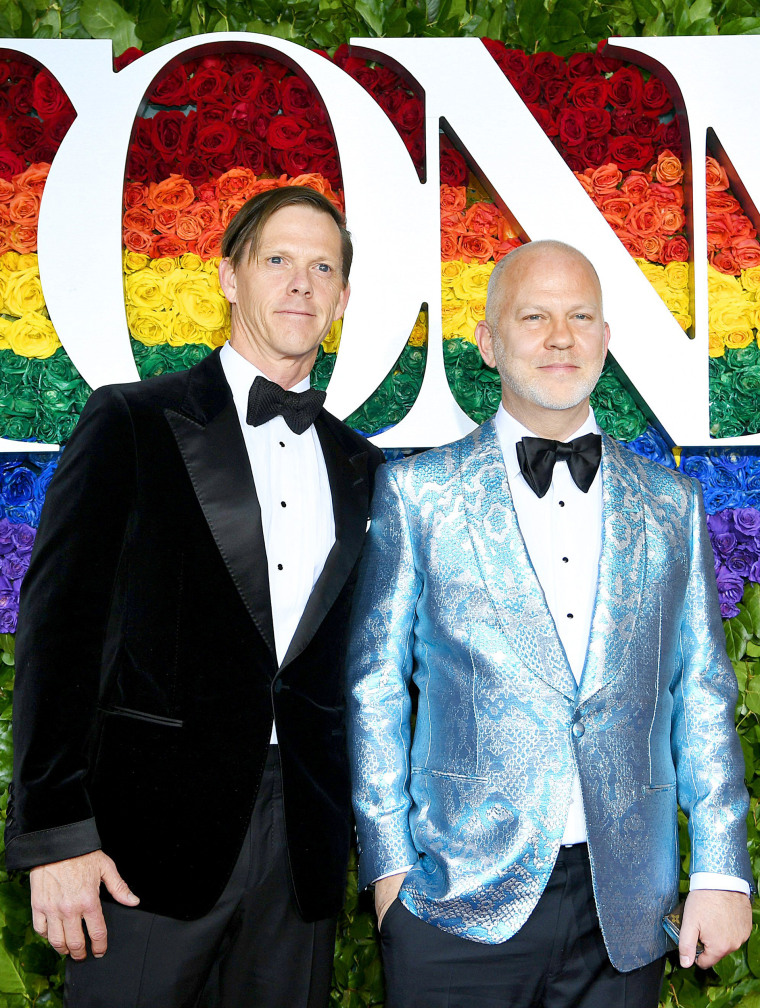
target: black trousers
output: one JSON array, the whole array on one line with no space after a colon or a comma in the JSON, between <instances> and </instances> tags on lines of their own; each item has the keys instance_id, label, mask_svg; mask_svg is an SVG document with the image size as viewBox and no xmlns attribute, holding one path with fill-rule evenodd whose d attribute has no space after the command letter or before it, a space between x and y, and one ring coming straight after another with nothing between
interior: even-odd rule
<instances>
[{"instance_id":1,"label":"black trousers","mask_svg":"<svg viewBox=\"0 0 760 1008\"><path fill-rule=\"evenodd\" d=\"M657 1008L664 969L663 958L630 973L619 973L609 962L596 913L586 845L562 848L551 878L533 913L520 931L506 942L496 945L479 944L450 934L420 920L396 900L388 910L382 922L381 937L387 994L386 1008Z\"/></svg>"},{"instance_id":2,"label":"black trousers","mask_svg":"<svg viewBox=\"0 0 760 1008\"><path fill-rule=\"evenodd\" d=\"M108 952L96 961L91 954L82 962L67 961L64 1002L67 1008L326 1008L330 992L336 919L305 923L298 914L292 894L285 836L280 769L276 745L271 747L249 830L229 883L211 913L196 921L181 921L104 901L104 911L108 932Z\"/></svg>"}]
</instances>

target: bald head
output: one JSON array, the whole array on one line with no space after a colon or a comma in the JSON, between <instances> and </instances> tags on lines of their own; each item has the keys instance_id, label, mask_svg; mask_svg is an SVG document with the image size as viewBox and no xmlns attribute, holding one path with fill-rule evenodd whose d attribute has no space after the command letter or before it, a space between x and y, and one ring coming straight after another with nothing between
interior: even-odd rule
<instances>
[{"instance_id":1,"label":"bald head","mask_svg":"<svg viewBox=\"0 0 760 1008\"><path fill-rule=\"evenodd\" d=\"M525 270L546 261L553 268L561 268L563 263L585 267L598 292L599 305L602 306L602 295L600 282L596 270L588 258L572 246L557 240L547 239L524 244L511 251L494 267L488 285L485 318L490 327L496 326L500 314L511 289L516 288Z\"/></svg>"}]
</instances>

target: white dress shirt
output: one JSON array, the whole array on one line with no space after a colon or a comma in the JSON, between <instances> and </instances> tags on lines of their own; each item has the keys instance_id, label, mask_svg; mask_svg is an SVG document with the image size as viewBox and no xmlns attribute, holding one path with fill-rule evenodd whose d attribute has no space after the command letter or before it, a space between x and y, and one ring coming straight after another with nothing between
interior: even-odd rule
<instances>
[{"instance_id":1,"label":"white dress shirt","mask_svg":"<svg viewBox=\"0 0 760 1008\"><path fill-rule=\"evenodd\" d=\"M335 528L330 487L321 445L313 424L301 435L294 434L280 415L257 427L247 424L248 394L254 378L262 373L227 343L221 350L220 358L225 377L230 387L243 434L260 507L266 555L277 661L281 664L306 606L309 597L335 541ZM309 388L308 376L290 390L300 392ZM271 742L276 743L276 727L273 726Z\"/></svg>"},{"instance_id":2,"label":"white dress shirt","mask_svg":"<svg viewBox=\"0 0 760 1008\"><path fill-rule=\"evenodd\" d=\"M573 481L566 460L555 463L551 485L544 498L538 498L523 477L517 459L516 444L524 436L537 436L515 420L500 404L494 419L505 462L508 480L518 522L528 554L542 589L576 683L580 682L590 635L601 548L602 484L601 467L587 493L582 492ZM569 813L562 840L563 845L583 842L587 839L585 814L577 769L574 775ZM749 895L749 887L742 879L720 874L703 872L691 874L690 885L692 889L707 888L740 891ZM586 420L567 440L589 433L600 433L591 410Z\"/></svg>"}]
</instances>

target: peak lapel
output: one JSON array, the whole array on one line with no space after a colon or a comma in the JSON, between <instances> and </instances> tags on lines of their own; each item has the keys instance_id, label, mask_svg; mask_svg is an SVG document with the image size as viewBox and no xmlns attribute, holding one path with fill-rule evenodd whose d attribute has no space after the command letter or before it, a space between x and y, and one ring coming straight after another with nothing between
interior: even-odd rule
<instances>
[{"instance_id":1,"label":"peak lapel","mask_svg":"<svg viewBox=\"0 0 760 1008\"><path fill-rule=\"evenodd\" d=\"M284 667L302 652L314 635L344 586L358 558L365 536L369 511L369 486L367 466L368 456L363 450L350 455L338 438L340 423L323 410L317 418L315 425L322 449L330 485L335 525L335 541L313 590L281 666Z\"/></svg>"},{"instance_id":2,"label":"peak lapel","mask_svg":"<svg viewBox=\"0 0 760 1008\"><path fill-rule=\"evenodd\" d=\"M165 409L165 414L176 440L200 505L223 560L250 615L273 655L275 651L267 568L260 509L246 449L235 407L216 354L193 370L187 397L180 411Z\"/></svg>"},{"instance_id":3,"label":"peak lapel","mask_svg":"<svg viewBox=\"0 0 760 1008\"><path fill-rule=\"evenodd\" d=\"M631 453L604 435L602 459L602 541L597 588L588 649L579 689L578 702L583 702L614 679L619 672L633 636L638 615L646 567L646 531L641 499L640 484L633 465Z\"/></svg>"},{"instance_id":4,"label":"peak lapel","mask_svg":"<svg viewBox=\"0 0 760 1008\"><path fill-rule=\"evenodd\" d=\"M553 688L574 700L576 685L543 593L530 561L516 517L501 448L493 422L488 422L460 444L460 478L468 515L469 532L481 574L492 598L497 617L512 650L531 670Z\"/></svg>"}]
</instances>

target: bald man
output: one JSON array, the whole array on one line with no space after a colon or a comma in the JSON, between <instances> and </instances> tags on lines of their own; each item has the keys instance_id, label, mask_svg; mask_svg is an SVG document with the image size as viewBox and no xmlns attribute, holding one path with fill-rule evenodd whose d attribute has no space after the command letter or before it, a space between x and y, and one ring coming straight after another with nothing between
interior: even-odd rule
<instances>
[{"instance_id":1,"label":"bald man","mask_svg":"<svg viewBox=\"0 0 760 1008\"><path fill-rule=\"evenodd\" d=\"M706 968L747 939L751 924L743 758L733 724L737 685L725 648L699 484L630 452L599 432L588 400L602 370L609 339L598 278L589 260L568 245L544 240L515 249L492 272L485 319L475 330L482 357L501 374L502 402L494 418L461 441L386 467L379 477L354 609L349 672L349 733L360 849L360 884L374 883L390 1008L656 1008L668 942L661 921L679 902L678 806L687 814L691 839L691 884L683 915L679 952L683 966L695 961ZM411 683L419 694L413 732Z\"/></svg>"}]
</instances>

